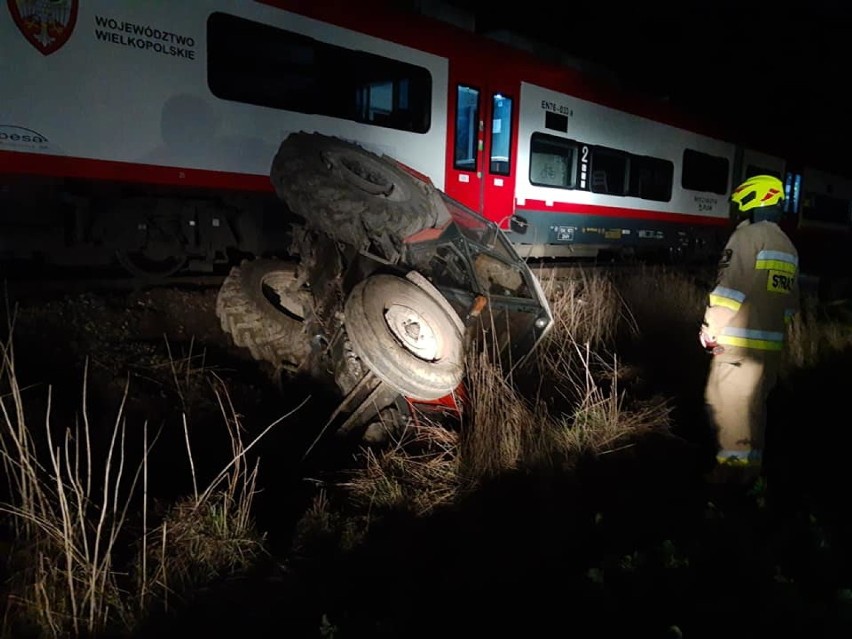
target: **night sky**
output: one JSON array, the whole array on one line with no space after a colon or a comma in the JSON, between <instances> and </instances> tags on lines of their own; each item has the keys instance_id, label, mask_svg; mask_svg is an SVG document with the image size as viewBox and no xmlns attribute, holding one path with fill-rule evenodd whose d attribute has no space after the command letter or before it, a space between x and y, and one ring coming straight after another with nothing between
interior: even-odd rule
<instances>
[{"instance_id":1,"label":"night sky","mask_svg":"<svg viewBox=\"0 0 852 639\"><path fill-rule=\"evenodd\" d=\"M758 141L769 140L773 147L795 150L804 161L824 169L852 172L852 112L846 95L852 78L852 20L839 2L813 0L805 6L726 0L656 5L652 3L562 2L500 6L475 0L447 0L475 13L478 31L510 29L563 50L575 57L596 63L616 75L624 86L667 100L690 113Z\"/></svg>"}]
</instances>

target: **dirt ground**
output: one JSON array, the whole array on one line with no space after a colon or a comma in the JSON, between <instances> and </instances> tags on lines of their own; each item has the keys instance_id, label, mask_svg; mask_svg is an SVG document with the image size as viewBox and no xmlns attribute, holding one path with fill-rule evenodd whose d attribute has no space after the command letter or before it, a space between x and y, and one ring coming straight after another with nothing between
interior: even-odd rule
<instances>
[{"instance_id":1,"label":"dirt ground","mask_svg":"<svg viewBox=\"0 0 852 639\"><path fill-rule=\"evenodd\" d=\"M151 637L184 624L195 632L209 622L211 628L266 629L267 616L281 611L281 598L297 602L291 575L282 566L294 526L316 492L308 479L329 465L340 464L319 442L303 460L337 399L325 388L296 384L281 387L272 370L252 360L247 350L234 347L215 315L216 287L151 288L128 291L104 289L83 293L64 293L29 282L10 287L3 325L11 318L16 379L21 387L30 430L41 431L48 419L55 429L88 423L95 454L104 454L117 420L126 425L127 464L137 463L146 427L149 440L158 437L150 455L148 493L153 504L166 504L192 493L194 476L202 490L231 459L230 442L212 380L219 380L240 419L245 445L285 414L293 413L256 443L252 459L261 459L255 508L258 529L265 533L272 556L258 568L258 573L203 594L198 610L152 622ZM312 632L318 628L321 613L298 604L286 626L297 629L304 624ZM190 464L182 419L184 414L193 457ZM220 618L224 597L229 613Z\"/></svg>"},{"instance_id":2,"label":"dirt ground","mask_svg":"<svg viewBox=\"0 0 852 639\"><path fill-rule=\"evenodd\" d=\"M247 443L273 421L298 408L293 415L258 443L263 450L275 450L274 466L281 469L304 455L334 399L326 388L292 384L283 389L269 366L252 360L247 350L235 347L215 316L216 287L157 287L127 291L100 290L86 293L12 292L13 339L17 380L34 402L51 391L54 416L81 415L84 379L86 383L86 411L91 424L108 432L112 429L123 396L127 395L124 414L130 430L147 421L149 432L186 412L195 464L209 460L211 471L221 460L219 455L229 455L221 409L210 386L210 379L220 379L241 418ZM185 442L174 449L174 462L189 469ZM170 430L183 430L165 427L162 434L168 438ZM195 467L199 477L205 470ZM171 443L156 446L169 449Z\"/></svg>"},{"instance_id":3,"label":"dirt ground","mask_svg":"<svg viewBox=\"0 0 852 639\"><path fill-rule=\"evenodd\" d=\"M354 637L489 636L496 632L541 633L578 631L603 636L630 631L646 637L759 637L792 629L795 636L833 636L852 627L852 595L844 518L825 524L818 508L761 509L759 499L738 495L722 511L718 495L707 493L690 448L676 438L658 437L579 467L571 476L505 476L454 510L422 521L403 517L376 525L368 545L347 556L316 551L308 558L286 558L295 525L317 491L312 479L351 460L351 451L329 445L310 448L337 398L309 384L282 386L222 332L215 315L215 287L59 294L46 294L33 290L12 294L16 374L34 416L44 415L51 390L51 420L79 420L85 378L87 415L93 430L108 438L127 387L125 418L130 438L162 426L149 488L155 499L167 500L189 492L192 480L179 415L186 414L198 482L213 475L230 457L221 412L206 381L214 374L223 381L246 430L247 442L280 416L303 405L258 444L257 454L262 459L257 510L258 527L267 533L272 555L256 574L204 593L196 606L152 625L148 637L161 632L250 632L254 636ZM818 477L830 489L826 502L843 493L845 474ZM775 401L791 422L806 413L789 396ZM658 369L666 370L666 359L656 354ZM822 436L826 431L814 422L813 433ZM813 444L803 451L807 455L821 448Z\"/></svg>"}]
</instances>

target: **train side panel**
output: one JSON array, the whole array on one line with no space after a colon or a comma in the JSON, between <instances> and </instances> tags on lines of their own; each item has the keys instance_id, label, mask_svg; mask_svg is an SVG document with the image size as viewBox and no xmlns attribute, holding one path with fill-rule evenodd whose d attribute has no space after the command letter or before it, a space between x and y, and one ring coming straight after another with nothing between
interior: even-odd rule
<instances>
[{"instance_id":1,"label":"train side panel","mask_svg":"<svg viewBox=\"0 0 852 639\"><path fill-rule=\"evenodd\" d=\"M55 257L72 248L86 261L97 247L108 261L117 253L150 259L171 254L204 265L227 262L229 251L257 253L283 243L267 222L281 213L269 184L268 171L280 140L293 131L317 131L349 140L398 159L503 226L523 256L593 257L607 251L704 259L715 255L728 235L730 189L747 176L767 172L783 178L788 191L786 226L794 229L803 247L803 266L824 271L826 255L841 254L849 244L852 181L815 170L790 171L787 159L740 146L713 132L698 133L663 106L635 105L631 95L597 91L591 78L470 33L369 1L360 14L334 2L202 0L196 2L73 0L52 3L12 0L0 6L0 206L3 210L0 258L36 252ZM461 84L481 90L481 110L463 139L457 101ZM455 156L462 138L483 161L468 172ZM832 250L819 250L824 238L832 240Z\"/></svg>"},{"instance_id":2,"label":"train side panel","mask_svg":"<svg viewBox=\"0 0 852 639\"><path fill-rule=\"evenodd\" d=\"M719 231L727 224L735 145L528 83L522 84L519 128L516 201L516 213L526 221L526 233L512 233L514 241L527 245L529 256L596 254L598 250L625 249L640 252L679 250L711 252L717 249Z\"/></svg>"},{"instance_id":3,"label":"train side panel","mask_svg":"<svg viewBox=\"0 0 852 639\"><path fill-rule=\"evenodd\" d=\"M46 56L24 37L14 14L0 10L0 38L6 50L0 81L0 123L8 134L0 140L0 150L45 155L36 170L62 172L68 161L53 158L76 158L261 176L266 177L279 142L291 131L315 130L355 141L395 157L430 176L436 184L443 185L443 165L446 130L447 59L264 5L244 2L122 3L93 0L79 3L75 25L63 46ZM238 70L213 68L208 59L208 34L212 29L237 31L242 19L281 30L281 38L260 28L267 38L266 49L231 35L232 55L244 63L245 84L277 82L277 91L295 91L296 82L320 82L330 76L309 78L307 72L289 84L272 75L274 55L291 57L276 61L282 74L313 62L292 57L318 55L309 41L335 47L336 54L366 54L423 69L430 79L430 117L424 131L415 132L337 117L262 106L218 97L211 90L210 81ZM381 100L381 76L370 85L351 88L374 92L374 101ZM355 95L341 95L328 86L318 88L330 100L356 99ZM10 138L10 131L29 132L37 141ZM276 53L271 45L290 42L290 51ZM14 171L14 158L6 157L1 168ZM240 87L228 86L229 93L238 94Z\"/></svg>"},{"instance_id":4,"label":"train side panel","mask_svg":"<svg viewBox=\"0 0 852 639\"><path fill-rule=\"evenodd\" d=\"M852 180L806 166L801 175L801 194L798 208L789 212L787 223L791 236L799 251L802 273L818 276L822 281L823 293L830 297L849 294L851 289L852 267L849 258L849 251L852 246Z\"/></svg>"},{"instance_id":5,"label":"train side panel","mask_svg":"<svg viewBox=\"0 0 852 639\"><path fill-rule=\"evenodd\" d=\"M447 129L448 59L262 3L227 0L185 3L90 0L46 4L15 0L0 7L0 40L5 54L0 58L0 204L4 210L0 257L80 264L131 260L158 275L190 262L208 271L214 263L227 263L229 252L257 253L284 246L287 240L280 232L282 208L272 193L268 172L280 141L292 131L316 131L350 140L405 162L443 188Z\"/></svg>"}]
</instances>

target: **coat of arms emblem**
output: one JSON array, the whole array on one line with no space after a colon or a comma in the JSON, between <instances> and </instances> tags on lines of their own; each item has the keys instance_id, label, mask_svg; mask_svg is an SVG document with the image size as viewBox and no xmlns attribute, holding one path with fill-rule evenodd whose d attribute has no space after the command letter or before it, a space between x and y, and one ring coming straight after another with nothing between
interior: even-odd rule
<instances>
[{"instance_id":1,"label":"coat of arms emblem","mask_svg":"<svg viewBox=\"0 0 852 639\"><path fill-rule=\"evenodd\" d=\"M76 23L78 8L78 0L8 0L9 9L14 22L27 40L44 55L48 55L56 51L63 46L70 36Z\"/></svg>"}]
</instances>

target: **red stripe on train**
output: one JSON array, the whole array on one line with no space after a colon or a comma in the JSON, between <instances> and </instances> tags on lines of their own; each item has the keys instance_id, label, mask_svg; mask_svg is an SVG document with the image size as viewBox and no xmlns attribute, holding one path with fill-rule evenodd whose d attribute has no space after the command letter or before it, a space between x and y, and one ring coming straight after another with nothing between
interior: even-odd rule
<instances>
[{"instance_id":1,"label":"red stripe on train","mask_svg":"<svg viewBox=\"0 0 852 639\"><path fill-rule=\"evenodd\" d=\"M593 215L617 218L651 220L686 224L684 223L703 225L726 225L729 221L727 217L723 218L676 212L662 212L620 207L586 204L555 202L551 205L546 205L544 201L532 200L527 199L523 205L516 205L516 212L521 214L525 211L561 214L572 214Z\"/></svg>"},{"instance_id":2,"label":"red stripe on train","mask_svg":"<svg viewBox=\"0 0 852 639\"><path fill-rule=\"evenodd\" d=\"M163 166L18 152L0 151L0 174L23 175L36 175L48 177L91 179L179 186L269 192L273 190L268 176ZM524 204L516 207L517 212L533 211L563 214L568 213L605 216L609 217L710 225L725 225L728 219L682 213L657 212L631 208L555 202L550 206L539 200L526 200Z\"/></svg>"},{"instance_id":3,"label":"red stripe on train","mask_svg":"<svg viewBox=\"0 0 852 639\"><path fill-rule=\"evenodd\" d=\"M90 179L180 186L252 191L273 191L269 176L143 164L7 151L0 151L0 175L36 175L50 177Z\"/></svg>"}]
</instances>

